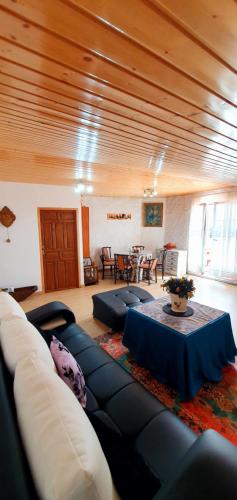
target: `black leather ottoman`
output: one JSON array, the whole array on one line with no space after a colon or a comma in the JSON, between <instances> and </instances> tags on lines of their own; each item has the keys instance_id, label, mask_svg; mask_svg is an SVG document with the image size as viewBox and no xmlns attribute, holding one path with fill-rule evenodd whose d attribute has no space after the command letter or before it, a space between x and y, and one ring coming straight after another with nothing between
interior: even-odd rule
<instances>
[{"instance_id":1,"label":"black leather ottoman","mask_svg":"<svg viewBox=\"0 0 237 500\"><path fill-rule=\"evenodd\" d=\"M143 289L135 286L128 286L106 292L99 293L92 296L93 302L93 316L109 326L114 331L123 331L125 323L126 314L129 307L134 307L147 302L154 300L154 297L150 293Z\"/></svg>"}]
</instances>

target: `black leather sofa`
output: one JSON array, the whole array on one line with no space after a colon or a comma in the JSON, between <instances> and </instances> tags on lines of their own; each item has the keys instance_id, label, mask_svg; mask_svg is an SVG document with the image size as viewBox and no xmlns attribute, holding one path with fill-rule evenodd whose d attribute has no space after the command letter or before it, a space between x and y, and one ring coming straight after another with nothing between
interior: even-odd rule
<instances>
[{"instance_id":1,"label":"black leather sofa","mask_svg":"<svg viewBox=\"0 0 237 500\"><path fill-rule=\"evenodd\" d=\"M212 430L206 431L201 437L197 437L183 422L176 417L127 373L108 355L76 324L73 313L63 304L54 302L28 313L28 319L39 327L58 316L63 317L65 324L57 328L54 333L67 347L78 361L85 375L88 399L87 410L95 415L109 427L129 439L134 448L148 466L152 475L160 481L161 485L153 500L211 500L225 500L237 498L237 448ZM0 475L2 500L38 500L21 441L16 419L12 389L12 381L1 355L0 360L0 413L1 423L0 446L1 460Z\"/></svg>"}]
</instances>

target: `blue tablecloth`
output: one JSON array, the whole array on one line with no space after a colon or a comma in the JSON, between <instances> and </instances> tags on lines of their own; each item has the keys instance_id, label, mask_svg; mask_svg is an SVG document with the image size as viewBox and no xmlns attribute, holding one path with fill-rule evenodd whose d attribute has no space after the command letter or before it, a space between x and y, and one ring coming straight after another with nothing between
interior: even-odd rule
<instances>
[{"instance_id":1,"label":"blue tablecloth","mask_svg":"<svg viewBox=\"0 0 237 500\"><path fill-rule=\"evenodd\" d=\"M205 325L193 330L189 333L177 331L179 318L169 317L175 320L176 328L168 326L154 318L157 314L153 318L145 314L146 309L144 304L141 308L128 310L123 340L123 344L129 349L138 364L149 369L159 381L166 383L177 391L183 401L191 400L205 381L219 382L222 377L222 368L229 362L233 362L237 351L233 336L230 318L230 314L195 304L204 309L204 317L208 316L208 310L219 313L218 317L210 321L206 320ZM168 300L163 298L155 301L160 307ZM152 302L146 305L151 310ZM184 318L182 318L182 325L185 325ZM158 317L162 317L160 311Z\"/></svg>"}]
</instances>

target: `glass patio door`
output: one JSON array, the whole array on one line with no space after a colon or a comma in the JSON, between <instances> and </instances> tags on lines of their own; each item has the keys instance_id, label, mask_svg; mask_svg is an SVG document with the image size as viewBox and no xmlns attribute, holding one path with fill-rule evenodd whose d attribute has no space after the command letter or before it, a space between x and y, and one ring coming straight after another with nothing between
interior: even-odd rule
<instances>
[{"instance_id":1,"label":"glass patio door","mask_svg":"<svg viewBox=\"0 0 237 500\"><path fill-rule=\"evenodd\" d=\"M201 204L194 207L191 215L189 239L189 271L198 274L237 282L237 243L236 239L237 233L237 204L229 202L214 202L216 203Z\"/></svg>"}]
</instances>

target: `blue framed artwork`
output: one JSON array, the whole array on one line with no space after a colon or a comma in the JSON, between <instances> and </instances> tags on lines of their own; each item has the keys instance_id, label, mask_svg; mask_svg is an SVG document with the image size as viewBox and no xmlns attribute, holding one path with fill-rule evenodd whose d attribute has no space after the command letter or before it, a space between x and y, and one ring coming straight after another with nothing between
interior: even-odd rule
<instances>
[{"instance_id":1,"label":"blue framed artwork","mask_svg":"<svg viewBox=\"0 0 237 500\"><path fill-rule=\"evenodd\" d=\"M144 203L143 206L143 216L144 226L147 227L162 227L163 223L163 203Z\"/></svg>"}]
</instances>

